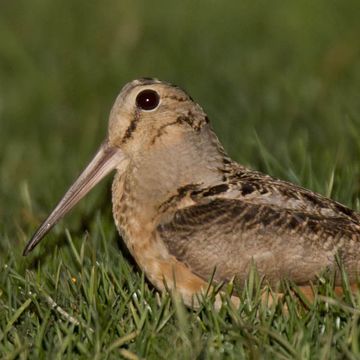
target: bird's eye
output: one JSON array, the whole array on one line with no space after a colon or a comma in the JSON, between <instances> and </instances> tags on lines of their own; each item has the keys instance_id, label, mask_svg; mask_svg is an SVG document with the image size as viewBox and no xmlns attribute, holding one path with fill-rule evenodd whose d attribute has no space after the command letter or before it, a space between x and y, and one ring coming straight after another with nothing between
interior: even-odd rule
<instances>
[{"instance_id":1,"label":"bird's eye","mask_svg":"<svg viewBox=\"0 0 360 360\"><path fill-rule=\"evenodd\" d=\"M160 99L159 95L156 91L149 89L141 91L137 96L136 99L136 103L137 107L143 110L149 111L154 109L159 105Z\"/></svg>"}]
</instances>

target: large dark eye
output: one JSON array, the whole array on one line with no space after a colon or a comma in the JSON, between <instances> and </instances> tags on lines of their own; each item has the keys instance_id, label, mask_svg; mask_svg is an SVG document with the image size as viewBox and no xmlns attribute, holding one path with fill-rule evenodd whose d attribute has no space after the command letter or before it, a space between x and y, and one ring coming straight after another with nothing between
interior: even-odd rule
<instances>
[{"instance_id":1,"label":"large dark eye","mask_svg":"<svg viewBox=\"0 0 360 360\"><path fill-rule=\"evenodd\" d=\"M137 107L143 110L147 110L147 111L155 109L159 104L160 98L158 93L153 90L148 89L142 91L137 95L136 99L136 103Z\"/></svg>"}]
</instances>

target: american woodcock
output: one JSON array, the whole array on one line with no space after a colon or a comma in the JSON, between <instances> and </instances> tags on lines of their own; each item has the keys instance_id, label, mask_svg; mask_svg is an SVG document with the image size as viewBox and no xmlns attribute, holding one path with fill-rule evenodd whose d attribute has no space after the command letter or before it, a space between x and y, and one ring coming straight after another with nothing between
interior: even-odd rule
<instances>
[{"instance_id":1,"label":"american woodcock","mask_svg":"<svg viewBox=\"0 0 360 360\"><path fill-rule=\"evenodd\" d=\"M247 278L251 263L255 263L259 274L273 284L288 278L300 286L304 286L315 280L326 269L336 269L335 256L339 257L348 273L351 282L355 284L360 267L360 215L337 202L293 184L243 167L229 158L209 124L209 120L203 109L178 87L153 79L144 78L130 82L122 89L110 113L108 136L93 159L28 243L23 254L28 254L59 219L63 216L110 171L117 169L112 188L113 216L118 230L135 260L151 282L160 290L177 288L187 305L192 305L193 296L207 289L210 277L215 283L228 282L235 278L241 283Z\"/></svg>"}]
</instances>

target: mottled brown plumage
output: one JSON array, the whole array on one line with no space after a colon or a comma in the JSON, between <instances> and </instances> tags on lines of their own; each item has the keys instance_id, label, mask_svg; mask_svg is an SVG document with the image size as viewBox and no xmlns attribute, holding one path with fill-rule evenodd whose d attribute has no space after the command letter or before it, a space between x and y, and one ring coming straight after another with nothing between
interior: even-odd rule
<instances>
[{"instance_id":1,"label":"mottled brown plumage","mask_svg":"<svg viewBox=\"0 0 360 360\"><path fill-rule=\"evenodd\" d=\"M194 295L204 291L211 276L216 283L229 282L235 278L241 285L247 277L251 265L254 261L260 274L274 285L283 279L290 279L300 286L307 285L326 269L336 270L335 256L339 256L349 275L351 282L355 283L359 272L360 214L332 200L295 185L243 167L230 159L214 133L204 112L182 89L154 79L140 79L127 84L118 96L110 115L108 137L94 159L27 245L25 253L29 252L61 217L104 176L113 169L117 169L112 190L114 220L119 232L136 261L152 283L160 290L176 287L190 306Z\"/></svg>"}]
</instances>

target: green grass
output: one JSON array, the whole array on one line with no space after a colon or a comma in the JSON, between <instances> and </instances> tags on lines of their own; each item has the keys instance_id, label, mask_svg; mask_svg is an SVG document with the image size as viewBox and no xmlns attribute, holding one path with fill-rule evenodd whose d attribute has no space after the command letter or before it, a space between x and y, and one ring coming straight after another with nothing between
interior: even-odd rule
<instances>
[{"instance_id":1,"label":"green grass","mask_svg":"<svg viewBox=\"0 0 360 360\"><path fill-rule=\"evenodd\" d=\"M213 311L211 296L198 311L186 310L178 298L156 292L137 269L116 233L111 214L109 180L100 185L61 222L34 253L25 259L21 255L25 242L93 154L106 134L107 118L111 105L120 89L129 80L143 76L153 76L181 85L204 107L228 152L241 163L310 188L359 209L360 189L360 29L358 0L339 2L325 0L291 2L186 0L182 2L151 1L121 1L21 0L1 2L0 24L0 359L89 358L224 358L334 358L360 359L360 295L347 292L342 298L334 296L330 278L319 287L317 301L310 305L288 292L278 306L264 306L259 300L261 283L253 276L241 291L243 302L237 311L226 300L220 312Z\"/></svg>"}]
</instances>

